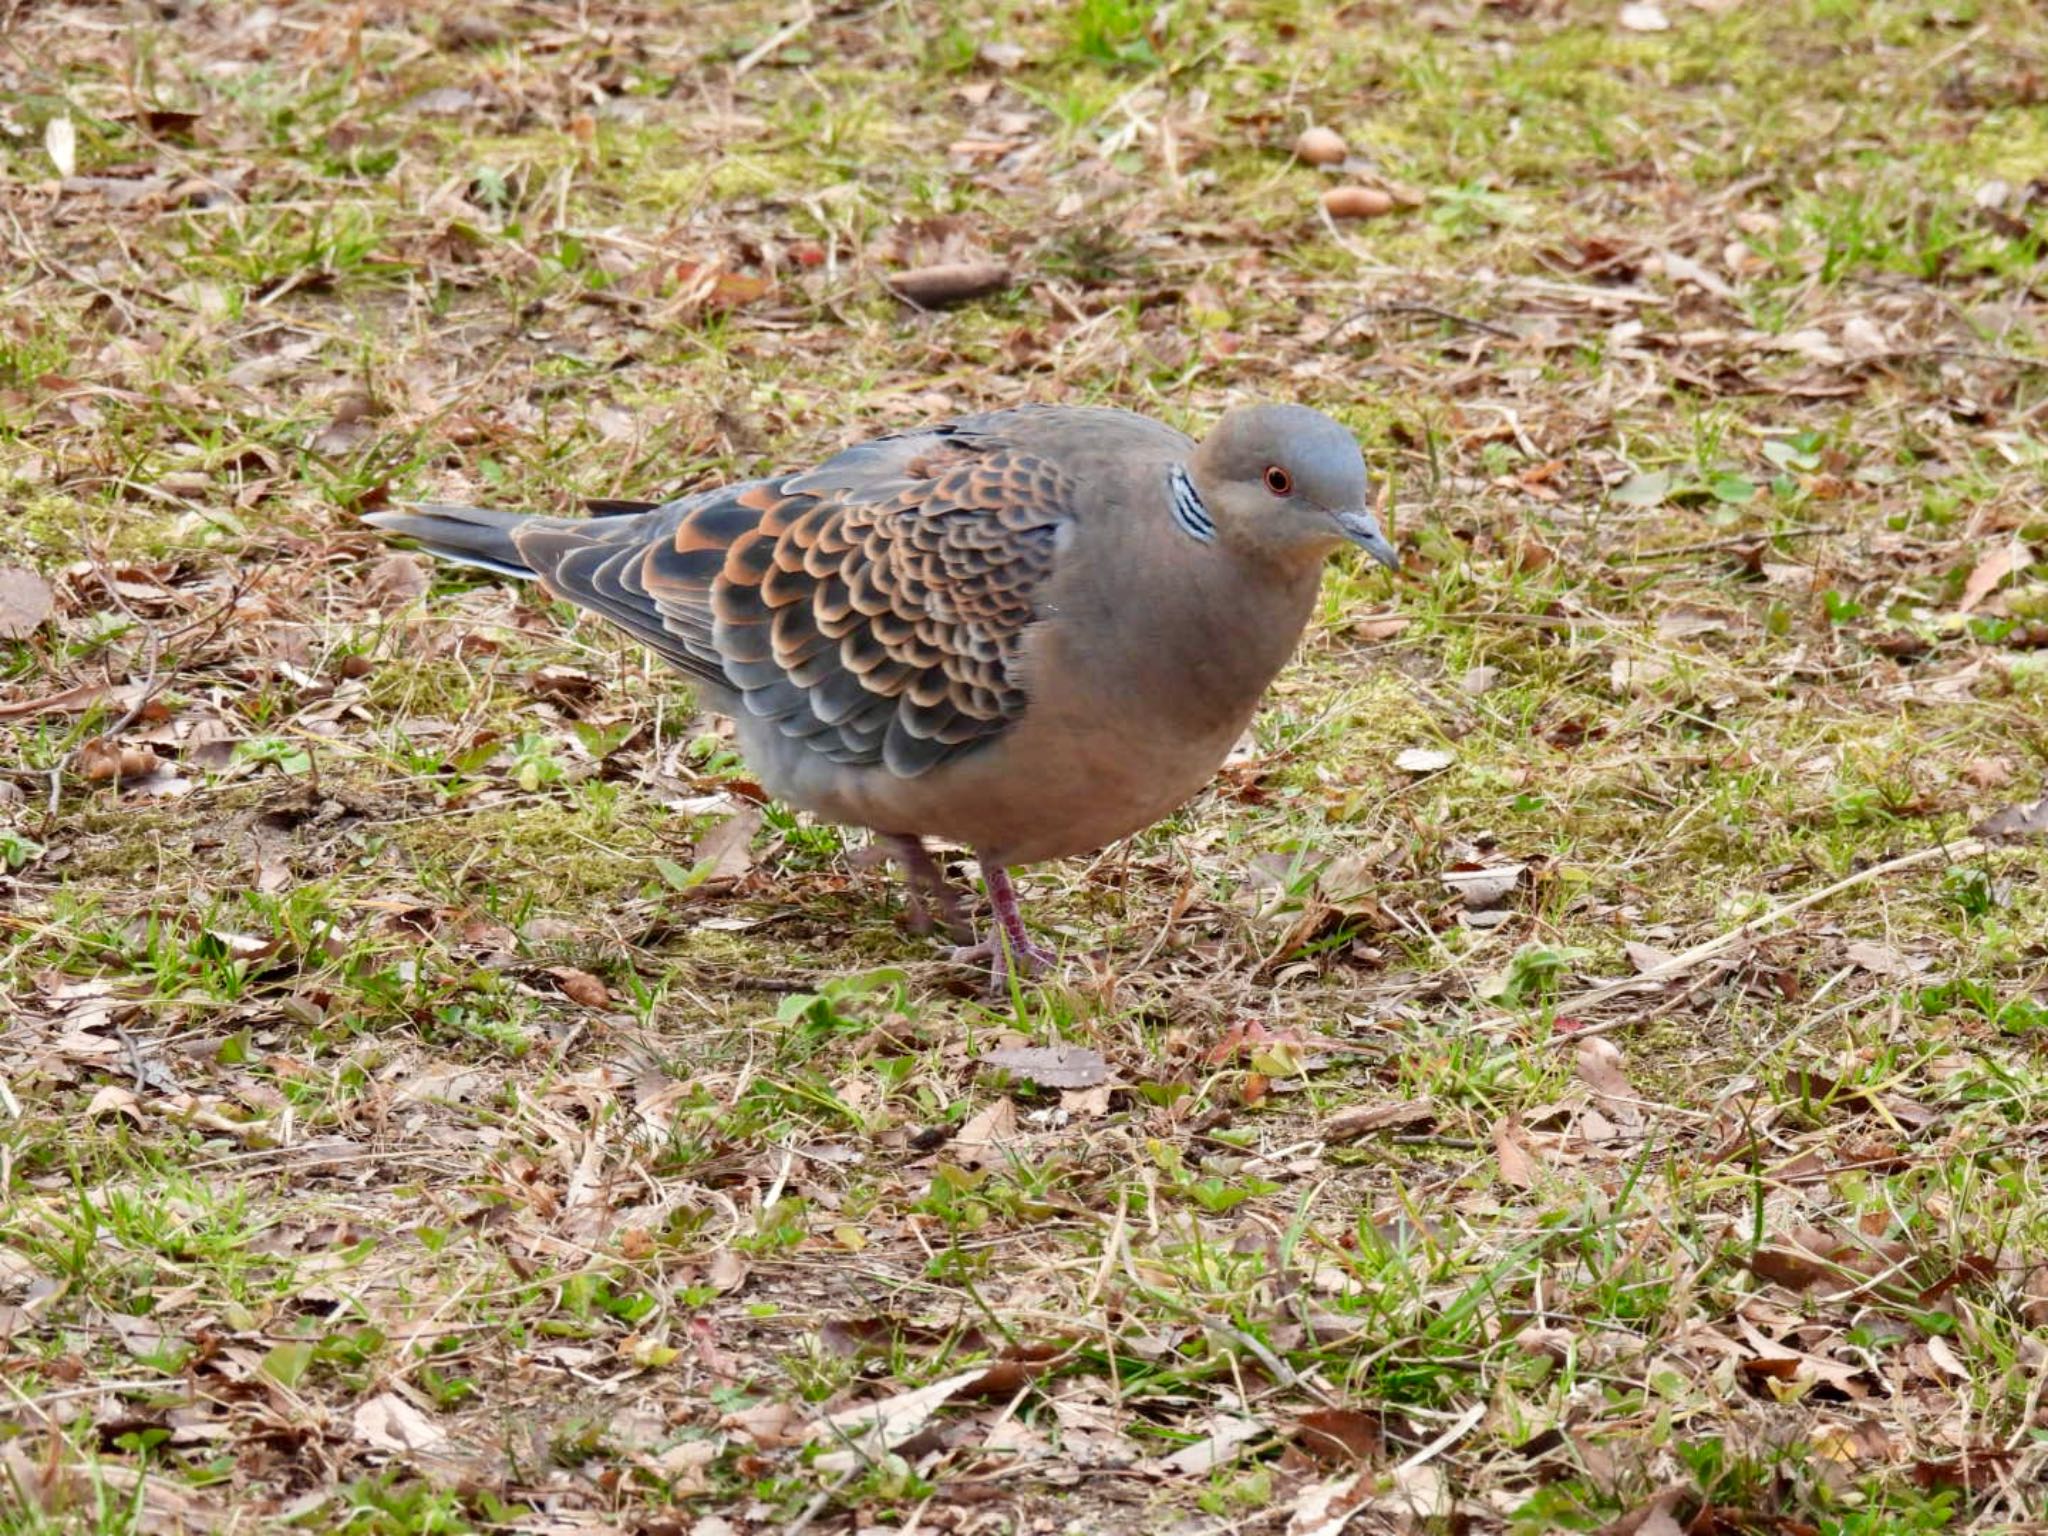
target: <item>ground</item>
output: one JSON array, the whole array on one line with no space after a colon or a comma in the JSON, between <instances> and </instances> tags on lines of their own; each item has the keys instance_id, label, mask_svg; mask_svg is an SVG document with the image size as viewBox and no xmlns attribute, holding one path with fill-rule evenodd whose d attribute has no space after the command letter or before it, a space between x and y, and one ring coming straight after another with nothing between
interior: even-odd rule
<instances>
[{"instance_id":1,"label":"ground","mask_svg":"<svg viewBox=\"0 0 2048 1536\"><path fill-rule=\"evenodd\" d=\"M2048 512L2048 20L2028 0L936 1L930 4L47 3L0 5L0 815L0 1530L1236 1532L2041 1531L2048 1371ZM358 515L415 496L563 511L802 464L877 430L1026 399L1117 403L1196 429L1250 397L1312 403L1356 429L1406 563L1336 562L1301 653L1215 785L1175 819L1101 855L1025 872L1026 904L1063 968L994 1005L923 936L861 838L763 804L723 725L629 643L533 591L392 550ZM945 262L996 265L964 298L901 276ZM1318 168L1291 153L1307 126L1333 129L1349 158Z\"/></svg>"}]
</instances>

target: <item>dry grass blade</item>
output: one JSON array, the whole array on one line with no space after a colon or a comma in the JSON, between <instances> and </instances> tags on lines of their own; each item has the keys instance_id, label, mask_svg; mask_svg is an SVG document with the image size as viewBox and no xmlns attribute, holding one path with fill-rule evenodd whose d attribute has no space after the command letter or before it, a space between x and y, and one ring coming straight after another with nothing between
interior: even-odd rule
<instances>
[{"instance_id":1,"label":"dry grass blade","mask_svg":"<svg viewBox=\"0 0 2048 1536\"><path fill-rule=\"evenodd\" d=\"M1857 888L1941 860L1960 862L1979 854L1986 845L1975 837L1924 849L1873 865L1795 900L1778 905L1758 917L1647 968L1634 977L1592 988L1560 999L1556 1007L1561 1014L1575 1014L1631 992L1672 980L1764 933L1793 916ZM1623 1026L1630 1019L1616 1019L1584 1025L1554 1037L1551 1043L1566 1043Z\"/></svg>"}]
</instances>

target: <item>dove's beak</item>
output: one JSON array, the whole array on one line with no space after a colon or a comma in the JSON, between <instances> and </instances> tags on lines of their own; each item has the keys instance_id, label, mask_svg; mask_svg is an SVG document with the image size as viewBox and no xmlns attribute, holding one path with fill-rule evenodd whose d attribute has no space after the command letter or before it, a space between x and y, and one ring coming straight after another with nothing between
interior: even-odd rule
<instances>
[{"instance_id":1,"label":"dove's beak","mask_svg":"<svg viewBox=\"0 0 2048 1536\"><path fill-rule=\"evenodd\" d=\"M1372 511L1361 508L1334 513L1334 521L1345 539L1363 549L1375 560L1390 569L1398 567L1399 555L1396 548L1383 532Z\"/></svg>"}]
</instances>

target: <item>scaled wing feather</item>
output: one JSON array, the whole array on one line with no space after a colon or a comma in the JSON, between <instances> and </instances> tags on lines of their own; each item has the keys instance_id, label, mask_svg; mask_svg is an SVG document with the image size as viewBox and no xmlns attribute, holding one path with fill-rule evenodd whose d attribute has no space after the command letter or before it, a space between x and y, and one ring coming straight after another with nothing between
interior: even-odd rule
<instances>
[{"instance_id":1,"label":"scaled wing feather","mask_svg":"<svg viewBox=\"0 0 2048 1536\"><path fill-rule=\"evenodd\" d=\"M538 522L518 537L520 553L552 589L616 622L680 667L737 694L746 709L833 759L914 777L997 735L1021 716L1027 701L1018 680L1017 651L1052 568L1061 528L1074 514L1077 488L1057 464L960 424L859 444L810 472L708 492L635 516L612 516L586 523Z\"/></svg>"}]
</instances>

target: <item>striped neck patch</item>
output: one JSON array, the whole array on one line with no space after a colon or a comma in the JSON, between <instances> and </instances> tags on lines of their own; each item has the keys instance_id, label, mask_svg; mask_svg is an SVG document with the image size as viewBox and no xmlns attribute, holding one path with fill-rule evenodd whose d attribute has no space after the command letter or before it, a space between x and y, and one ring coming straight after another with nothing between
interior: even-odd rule
<instances>
[{"instance_id":1,"label":"striped neck patch","mask_svg":"<svg viewBox=\"0 0 2048 1536\"><path fill-rule=\"evenodd\" d=\"M1169 472L1169 498L1171 514L1182 531L1201 543L1213 543L1217 535L1216 525L1183 466L1174 465Z\"/></svg>"}]
</instances>

